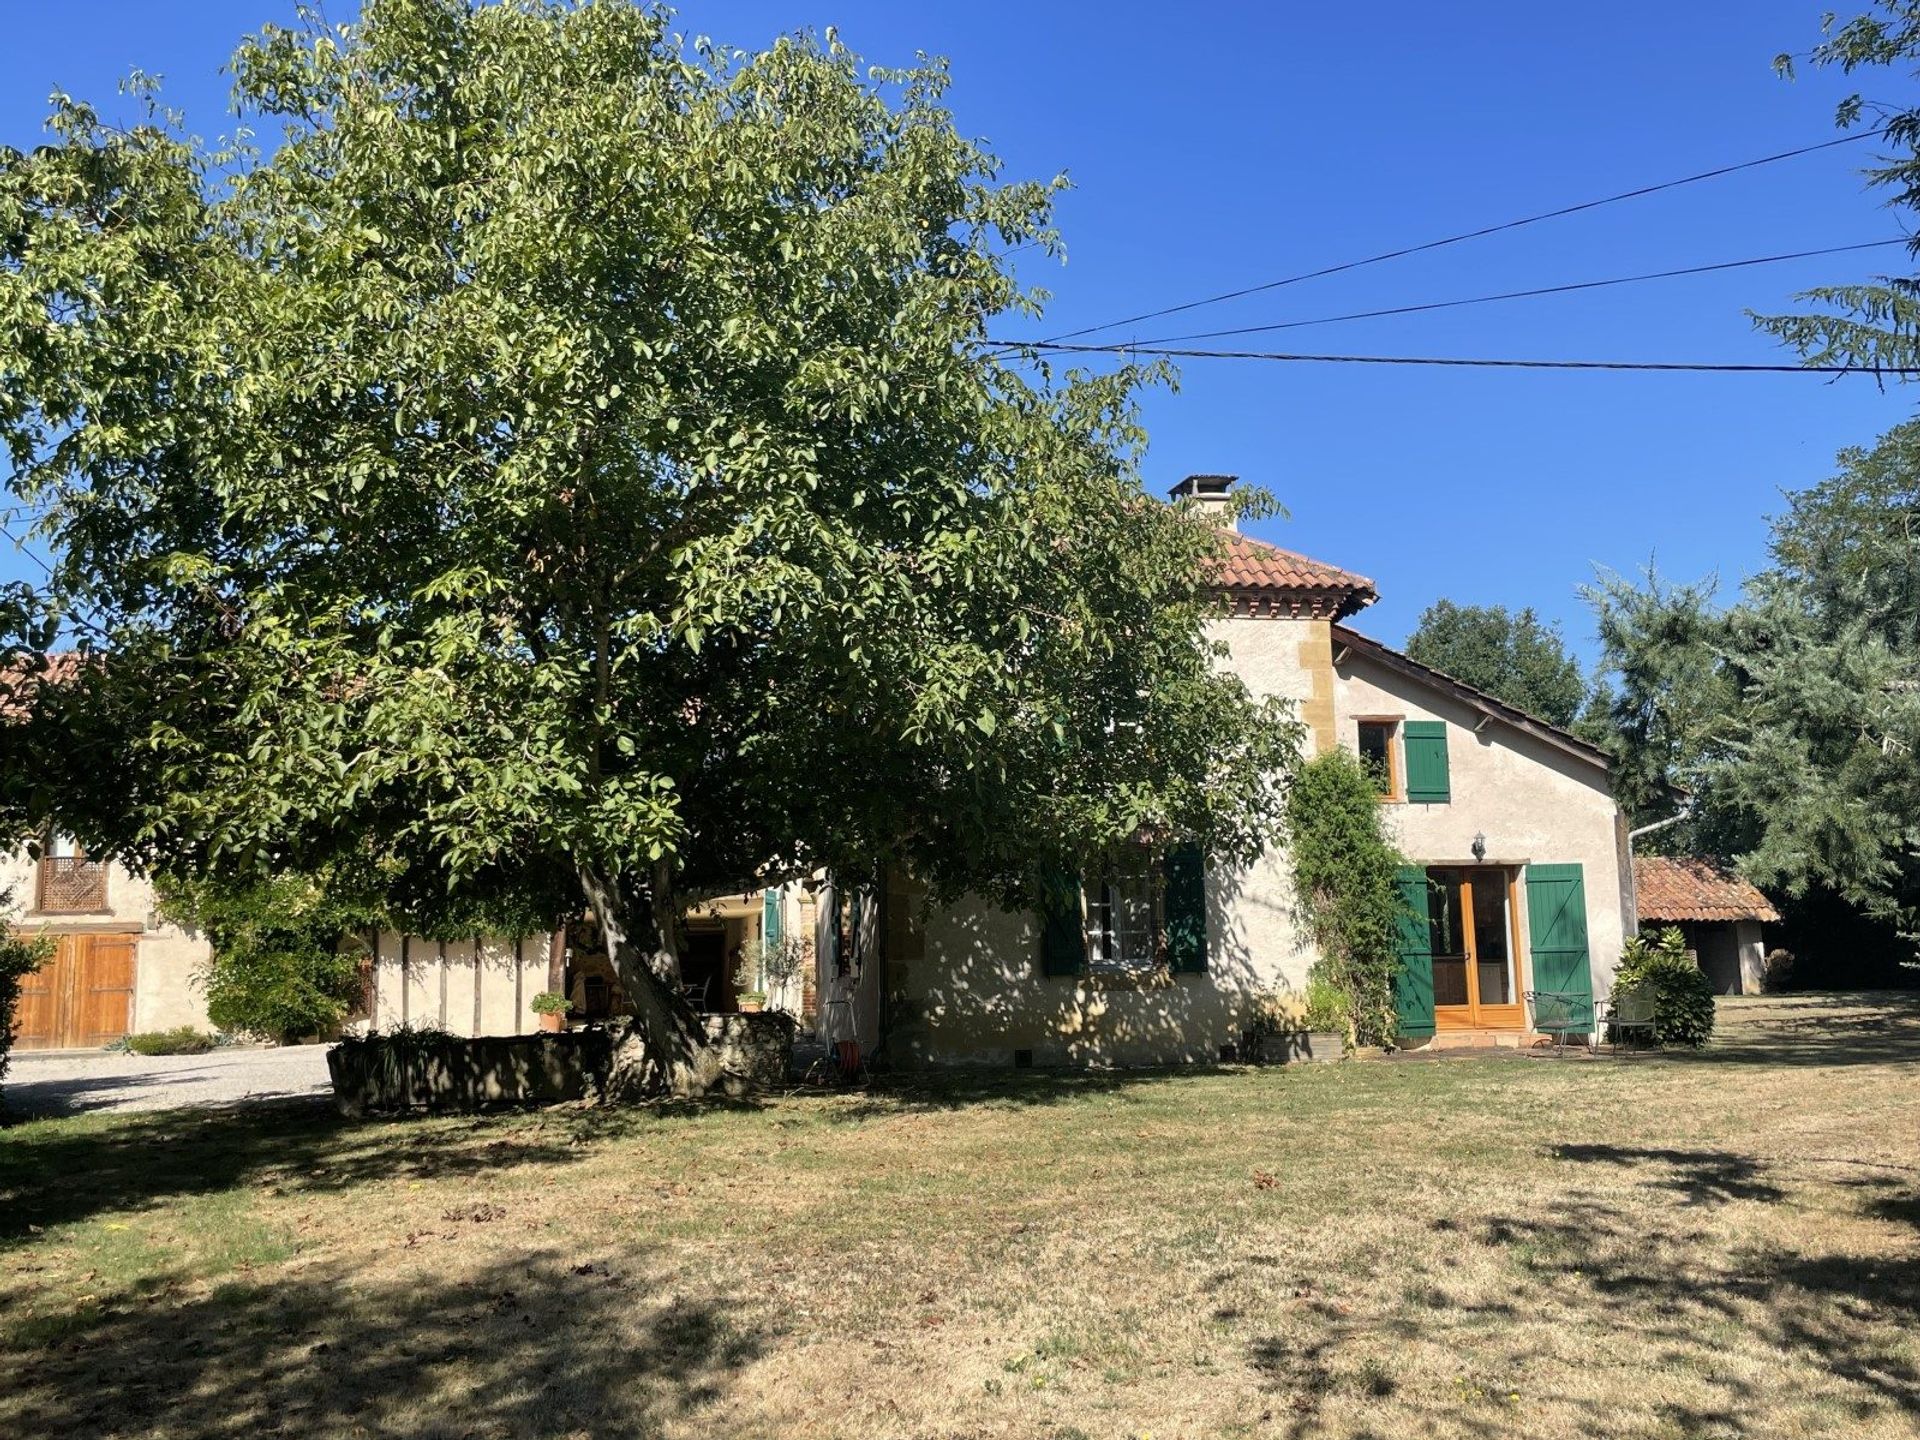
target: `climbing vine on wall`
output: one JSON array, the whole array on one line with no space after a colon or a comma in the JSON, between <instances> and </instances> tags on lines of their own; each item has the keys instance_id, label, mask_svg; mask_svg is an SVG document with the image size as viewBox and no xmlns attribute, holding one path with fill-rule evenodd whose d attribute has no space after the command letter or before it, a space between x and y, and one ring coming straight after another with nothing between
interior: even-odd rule
<instances>
[{"instance_id":1,"label":"climbing vine on wall","mask_svg":"<svg viewBox=\"0 0 1920 1440\"><path fill-rule=\"evenodd\" d=\"M1396 936L1402 902L1395 884L1398 871L1406 862L1389 837L1376 783L1356 756L1337 747L1302 766L1289 793L1289 808L1296 917L1319 951L1312 978L1337 992L1343 1003L1349 1042L1359 1044L1389 1044L1396 1031L1392 986L1398 963Z\"/></svg>"}]
</instances>

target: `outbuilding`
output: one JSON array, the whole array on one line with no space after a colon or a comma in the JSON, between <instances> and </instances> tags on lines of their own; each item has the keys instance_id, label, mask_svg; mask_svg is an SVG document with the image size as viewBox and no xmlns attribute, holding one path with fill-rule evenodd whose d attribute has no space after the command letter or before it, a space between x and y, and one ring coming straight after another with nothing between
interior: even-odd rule
<instances>
[{"instance_id":1,"label":"outbuilding","mask_svg":"<svg viewBox=\"0 0 1920 1440\"><path fill-rule=\"evenodd\" d=\"M1782 918L1763 893L1724 864L1700 857L1636 856L1633 870L1638 919L1642 929L1678 927L1701 969L1709 976L1718 995L1758 994L1763 987L1766 951L1761 927Z\"/></svg>"}]
</instances>

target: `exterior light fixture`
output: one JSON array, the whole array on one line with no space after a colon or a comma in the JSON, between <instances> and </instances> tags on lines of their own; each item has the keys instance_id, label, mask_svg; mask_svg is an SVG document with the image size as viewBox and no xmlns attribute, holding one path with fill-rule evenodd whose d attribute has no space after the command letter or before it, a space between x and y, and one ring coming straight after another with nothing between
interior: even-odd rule
<instances>
[{"instance_id":1,"label":"exterior light fixture","mask_svg":"<svg viewBox=\"0 0 1920 1440\"><path fill-rule=\"evenodd\" d=\"M1471 851L1476 861L1484 860L1486 853L1486 839L1483 833L1476 833L1471 843Z\"/></svg>"}]
</instances>

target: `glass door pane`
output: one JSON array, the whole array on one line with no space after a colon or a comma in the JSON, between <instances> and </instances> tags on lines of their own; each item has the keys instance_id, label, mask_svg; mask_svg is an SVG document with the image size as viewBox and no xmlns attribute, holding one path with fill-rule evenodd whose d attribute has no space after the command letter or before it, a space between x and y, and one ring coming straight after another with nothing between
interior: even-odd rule
<instances>
[{"instance_id":1,"label":"glass door pane","mask_svg":"<svg viewBox=\"0 0 1920 1440\"><path fill-rule=\"evenodd\" d=\"M1463 901L1462 875L1459 871L1436 869L1428 872L1428 899L1435 1006L1467 1006L1470 1001L1467 976L1468 958Z\"/></svg>"},{"instance_id":2,"label":"glass door pane","mask_svg":"<svg viewBox=\"0 0 1920 1440\"><path fill-rule=\"evenodd\" d=\"M1507 879L1503 871L1484 871L1475 875L1472 885L1473 932L1478 1005L1484 1006L1512 1004L1515 999L1512 969Z\"/></svg>"}]
</instances>

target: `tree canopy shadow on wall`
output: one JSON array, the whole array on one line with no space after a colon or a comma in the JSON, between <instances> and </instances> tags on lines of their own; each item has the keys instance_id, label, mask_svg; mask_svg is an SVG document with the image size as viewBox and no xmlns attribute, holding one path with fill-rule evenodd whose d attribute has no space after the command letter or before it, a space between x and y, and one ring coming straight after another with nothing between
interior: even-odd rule
<instances>
[{"instance_id":1,"label":"tree canopy shadow on wall","mask_svg":"<svg viewBox=\"0 0 1920 1440\"><path fill-rule=\"evenodd\" d=\"M376 1435L401 1440L470 1436L621 1436L654 1433L663 1422L697 1416L726 1396L740 1369L763 1352L765 1338L736 1328L723 1301L663 1295L648 1273L569 1260L549 1253L503 1260L450 1281L413 1274L372 1280L319 1271L221 1287L206 1295L107 1296L101 1310L81 1321L29 1371L13 1370L25 1435L197 1437Z\"/></svg>"},{"instance_id":2,"label":"tree canopy shadow on wall","mask_svg":"<svg viewBox=\"0 0 1920 1440\"><path fill-rule=\"evenodd\" d=\"M1012 1068L1016 1054L1030 1053L1036 1066L1158 1066L1218 1063L1240 1040L1263 985L1254 950L1258 933L1292 934L1270 891L1248 886L1246 872L1221 868L1207 874L1206 971L1174 974L1165 968L1089 970L1073 976L1045 974L1039 916L999 908L979 896L928 910L922 917L924 952L904 962L904 986L891 997L889 1052L902 1068L914 1069L930 1060L974 1063L988 1069Z\"/></svg>"}]
</instances>

